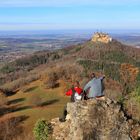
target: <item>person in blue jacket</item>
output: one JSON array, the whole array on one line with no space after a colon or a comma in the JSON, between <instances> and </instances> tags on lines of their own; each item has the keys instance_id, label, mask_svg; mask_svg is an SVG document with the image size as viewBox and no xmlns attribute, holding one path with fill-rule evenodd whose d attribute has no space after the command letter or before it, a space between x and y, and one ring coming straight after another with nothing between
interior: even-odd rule
<instances>
[{"instance_id":1,"label":"person in blue jacket","mask_svg":"<svg viewBox=\"0 0 140 140\"><path fill-rule=\"evenodd\" d=\"M88 99L93 98L97 98L104 97L104 87L103 80L105 77L105 76L98 78L97 79L94 73L92 73L91 76L91 80L85 85L84 90L87 94L87 97Z\"/></svg>"}]
</instances>

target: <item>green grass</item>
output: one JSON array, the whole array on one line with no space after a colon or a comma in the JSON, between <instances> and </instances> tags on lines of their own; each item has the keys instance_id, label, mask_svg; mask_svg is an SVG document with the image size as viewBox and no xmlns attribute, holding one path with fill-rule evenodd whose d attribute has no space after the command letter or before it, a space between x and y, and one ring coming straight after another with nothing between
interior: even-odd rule
<instances>
[{"instance_id":1,"label":"green grass","mask_svg":"<svg viewBox=\"0 0 140 140\"><path fill-rule=\"evenodd\" d=\"M69 100L69 98L63 95L62 92L62 88L61 86L52 90L53 89L46 90L48 89L44 89L46 88L39 83L41 82L34 82L34 84L32 84L24 88L27 88L26 92L20 91L16 94L10 97L8 97L10 102L11 101L17 99L25 99L14 104L13 102L13 105L17 105L17 107L21 108L23 107L30 106L29 100L31 97L32 96L39 96L43 100L44 106L40 107L33 107L22 109L18 111L9 114L16 116L25 115L30 117L26 120L25 120L24 124L23 124L26 129L26 130L31 132L35 123L38 119L43 118L49 121L50 120L53 118L58 117L59 117L62 115L63 109L66 104Z\"/></svg>"}]
</instances>

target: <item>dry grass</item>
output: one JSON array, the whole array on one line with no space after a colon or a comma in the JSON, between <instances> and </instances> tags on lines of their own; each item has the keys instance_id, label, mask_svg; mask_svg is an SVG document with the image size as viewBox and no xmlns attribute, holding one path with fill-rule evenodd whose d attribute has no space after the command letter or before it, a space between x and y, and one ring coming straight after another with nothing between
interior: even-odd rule
<instances>
[{"instance_id":1,"label":"dry grass","mask_svg":"<svg viewBox=\"0 0 140 140\"><path fill-rule=\"evenodd\" d=\"M7 104L8 102L7 98L6 97L3 93L0 93L0 107L1 107Z\"/></svg>"},{"instance_id":2,"label":"dry grass","mask_svg":"<svg viewBox=\"0 0 140 140\"><path fill-rule=\"evenodd\" d=\"M63 89L63 85L62 87L60 82L60 87L53 89L45 89L45 87L42 82L43 81L37 81L32 83L27 86L24 87L24 92L21 90L16 94L12 96L9 96L8 99L9 101L13 101L19 99L24 99L24 100L11 104L12 105L10 106L15 105L20 109L16 111L9 114L13 116L15 116L25 115L25 114L30 117L28 119L24 121L23 125L27 133L28 132L32 132L33 127L36 121L41 118L45 118L46 120L50 120L53 118L61 116L63 109L66 104L69 100L69 98L65 96L64 97ZM42 106L40 107L33 107L29 104L28 100L33 96L40 96L40 97L42 100Z\"/></svg>"}]
</instances>

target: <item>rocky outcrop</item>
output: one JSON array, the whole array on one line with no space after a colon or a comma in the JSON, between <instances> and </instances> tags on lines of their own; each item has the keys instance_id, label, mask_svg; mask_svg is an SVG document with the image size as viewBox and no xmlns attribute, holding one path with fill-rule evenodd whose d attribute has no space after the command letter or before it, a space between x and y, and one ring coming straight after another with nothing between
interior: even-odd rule
<instances>
[{"instance_id":1,"label":"rocky outcrop","mask_svg":"<svg viewBox=\"0 0 140 140\"><path fill-rule=\"evenodd\" d=\"M68 113L67 118L65 122L61 123L58 118L52 120L53 131L53 135L56 140L130 140L134 139L131 133L134 127L133 125L133 121L128 121L120 105L117 103L108 99L105 101L98 101L94 99L91 100L78 102L74 103L68 103L67 105L67 109ZM138 128L134 135L138 135L139 131L139 126L137 125Z\"/></svg>"},{"instance_id":2,"label":"rocky outcrop","mask_svg":"<svg viewBox=\"0 0 140 140\"><path fill-rule=\"evenodd\" d=\"M92 38L92 40L93 42L97 42L108 43L112 41L112 39L108 34L102 33L97 32L97 34L96 32Z\"/></svg>"}]
</instances>

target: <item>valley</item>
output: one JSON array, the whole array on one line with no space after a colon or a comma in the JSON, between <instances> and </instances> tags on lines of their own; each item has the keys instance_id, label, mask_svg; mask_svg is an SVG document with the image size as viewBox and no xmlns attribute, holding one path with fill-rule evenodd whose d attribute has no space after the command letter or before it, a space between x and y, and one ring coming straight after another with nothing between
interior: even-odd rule
<instances>
[{"instance_id":1,"label":"valley","mask_svg":"<svg viewBox=\"0 0 140 140\"><path fill-rule=\"evenodd\" d=\"M87 38L86 36L74 35L70 35L60 34L52 35L46 34L42 35L38 34L28 36L24 35L20 35L16 34L18 35L10 35L4 36L0 35L0 64L4 63L5 62L11 62L19 58L21 58L31 54L37 51L49 50L47 51L59 49L73 45L75 45L83 42L87 40Z\"/></svg>"},{"instance_id":2,"label":"valley","mask_svg":"<svg viewBox=\"0 0 140 140\"><path fill-rule=\"evenodd\" d=\"M0 65L5 64L3 63L11 62L19 58L21 58L29 55L32 54L37 51L42 51L46 50L50 51L51 50L55 50L67 47L72 45L76 45L77 44L82 43L88 40L91 35L92 37L93 32L85 31L85 34L82 30L82 32L74 32L70 33L68 32L64 33L60 33L48 34L44 32L42 34L37 32L33 33L35 34L31 34L23 33L25 34L17 33L14 34L10 33L3 33L3 31L0 35ZM126 34L120 33L114 34L116 33L111 33L111 36L119 41L120 41L128 45L132 45L138 48L139 48L140 44L140 36L138 33L137 35L133 34L131 35L127 33Z\"/></svg>"}]
</instances>

